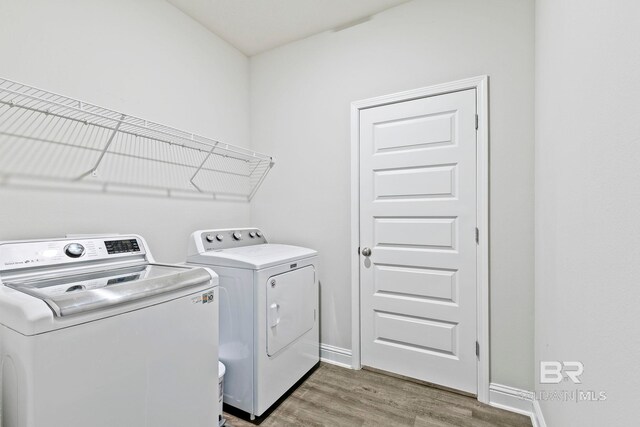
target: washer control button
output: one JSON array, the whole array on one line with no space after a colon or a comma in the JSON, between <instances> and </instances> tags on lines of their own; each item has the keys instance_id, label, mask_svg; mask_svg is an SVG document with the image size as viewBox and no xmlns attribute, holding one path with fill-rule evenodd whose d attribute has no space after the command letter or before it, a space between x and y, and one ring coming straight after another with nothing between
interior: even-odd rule
<instances>
[{"instance_id":1,"label":"washer control button","mask_svg":"<svg viewBox=\"0 0 640 427\"><path fill-rule=\"evenodd\" d=\"M207 234L206 236L206 240L209 242L213 242L214 240L214 236L211 234Z\"/></svg>"},{"instance_id":2,"label":"washer control button","mask_svg":"<svg viewBox=\"0 0 640 427\"><path fill-rule=\"evenodd\" d=\"M257 238L258 236L259 238L262 237L262 233L260 231L256 231Z\"/></svg>"},{"instance_id":3,"label":"washer control button","mask_svg":"<svg viewBox=\"0 0 640 427\"><path fill-rule=\"evenodd\" d=\"M224 236L221 234L217 234L215 238L220 242L222 242L224 240Z\"/></svg>"},{"instance_id":4,"label":"washer control button","mask_svg":"<svg viewBox=\"0 0 640 427\"><path fill-rule=\"evenodd\" d=\"M65 254L70 257L73 258L78 258L82 256L84 254L85 250L84 246L78 243L71 243L67 245L66 245L64 249Z\"/></svg>"},{"instance_id":5,"label":"washer control button","mask_svg":"<svg viewBox=\"0 0 640 427\"><path fill-rule=\"evenodd\" d=\"M255 238L256 237L256 233L254 231L250 231L252 232L249 232L249 236L252 238Z\"/></svg>"},{"instance_id":6,"label":"washer control button","mask_svg":"<svg viewBox=\"0 0 640 427\"><path fill-rule=\"evenodd\" d=\"M237 232L234 232L233 235L232 234L234 240L241 240L242 236L241 233Z\"/></svg>"}]
</instances>

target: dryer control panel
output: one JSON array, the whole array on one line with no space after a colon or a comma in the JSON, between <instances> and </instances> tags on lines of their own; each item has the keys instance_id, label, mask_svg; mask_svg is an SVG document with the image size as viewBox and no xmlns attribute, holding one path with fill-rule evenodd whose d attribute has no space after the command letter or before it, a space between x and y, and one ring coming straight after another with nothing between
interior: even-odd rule
<instances>
[{"instance_id":1,"label":"dryer control panel","mask_svg":"<svg viewBox=\"0 0 640 427\"><path fill-rule=\"evenodd\" d=\"M233 248L263 244L268 243L262 232L258 229L252 228L246 228L244 229L228 229L208 230L202 231L200 236L204 249L208 251L220 250Z\"/></svg>"}]
</instances>

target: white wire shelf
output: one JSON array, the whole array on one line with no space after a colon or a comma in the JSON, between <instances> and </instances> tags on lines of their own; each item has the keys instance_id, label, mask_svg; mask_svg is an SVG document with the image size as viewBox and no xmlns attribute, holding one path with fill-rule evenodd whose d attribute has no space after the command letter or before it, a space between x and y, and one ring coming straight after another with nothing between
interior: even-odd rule
<instances>
[{"instance_id":1,"label":"white wire shelf","mask_svg":"<svg viewBox=\"0 0 640 427\"><path fill-rule=\"evenodd\" d=\"M103 190L132 188L136 191L148 189L164 195L179 195L196 194L217 199L250 200L274 164L270 156L207 138L9 80L0 78L0 175L4 182L21 179L84 185L90 184Z\"/></svg>"}]
</instances>

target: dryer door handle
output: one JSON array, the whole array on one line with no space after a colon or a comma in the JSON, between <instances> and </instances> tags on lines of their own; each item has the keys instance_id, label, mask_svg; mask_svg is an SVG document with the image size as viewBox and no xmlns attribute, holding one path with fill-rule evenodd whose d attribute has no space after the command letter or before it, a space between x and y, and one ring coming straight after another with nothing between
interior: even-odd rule
<instances>
[{"instance_id":1,"label":"dryer door handle","mask_svg":"<svg viewBox=\"0 0 640 427\"><path fill-rule=\"evenodd\" d=\"M274 303L270 305L269 310L269 316L270 320L269 323L271 328L273 328L277 326L280 322L279 311L280 305L276 303Z\"/></svg>"}]
</instances>

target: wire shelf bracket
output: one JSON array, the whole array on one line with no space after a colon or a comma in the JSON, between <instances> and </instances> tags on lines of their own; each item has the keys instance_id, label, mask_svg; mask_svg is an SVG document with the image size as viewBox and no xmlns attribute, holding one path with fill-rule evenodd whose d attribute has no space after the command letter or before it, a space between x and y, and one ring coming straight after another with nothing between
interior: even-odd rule
<instances>
[{"instance_id":1,"label":"wire shelf bracket","mask_svg":"<svg viewBox=\"0 0 640 427\"><path fill-rule=\"evenodd\" d=\"M93 168L79 176L79 177L74 180L78 181L90 174L95 177L97 176L97 169L108 150L115 136L116 136L121 124L125 117L125 115L122 115L122 118L117 124L110 136L105 146Z\"/></svg>"},{"instance_id":2,"label":"wire shelf bracket","mask_svg":"<svg viewBox=\"0 0 640 427\"><path fill-rule=\"evenodd\" d=\"M149 191L169 197L211 197L217 200L232 200L249 201L256 193L274 164L272 157L256 152L85 102L6 79L0 79L0 185L9 185L13 180L44 181L49 186L55 183L83 185L85 189L95 187L103 191Z\"/></svg>"},{"instance_id":3,"label":"wire shelf bracket","mask_svg":"<svg viewBox=\"0 0 640 427\"><path fill-rule=\"evenodd\" d=\"M211 149L207 155L204 159L200 164L197 169L193 175L190 179L190 182L194 188L195 188L200 192L202 192L202 189L196 184L194 180L202 168L210 157L213 152L217 143Z\"/></svg>"}]
</instances>

